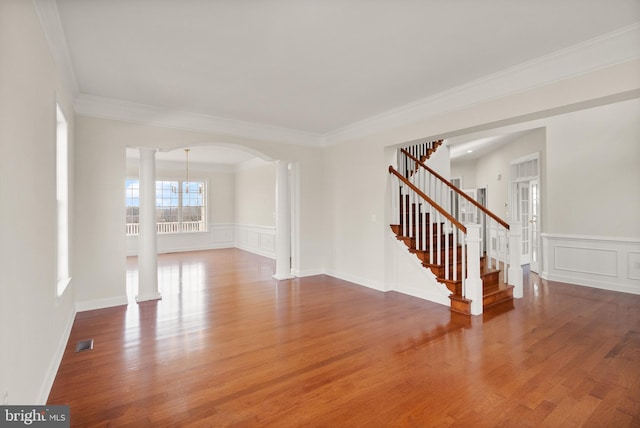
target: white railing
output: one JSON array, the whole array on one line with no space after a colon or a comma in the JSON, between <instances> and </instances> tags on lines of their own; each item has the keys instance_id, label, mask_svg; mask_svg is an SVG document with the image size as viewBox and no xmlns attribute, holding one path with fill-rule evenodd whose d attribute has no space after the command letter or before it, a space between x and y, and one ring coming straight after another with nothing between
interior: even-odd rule
<instances>
[{"instance_id":1,"label":"white railing","mask_svg":"<svg viewBox=\"0 0 640 428\"><path fill-rule=\"evenodd\" d=\"M204 221L192 221L188 222L157 222L156 227L157 233L162 234L178 233L201 232L206 231L205 225ZM139 234L139 223L126 223L126 236L135 236Z\"/></svg>"}]
</instances>

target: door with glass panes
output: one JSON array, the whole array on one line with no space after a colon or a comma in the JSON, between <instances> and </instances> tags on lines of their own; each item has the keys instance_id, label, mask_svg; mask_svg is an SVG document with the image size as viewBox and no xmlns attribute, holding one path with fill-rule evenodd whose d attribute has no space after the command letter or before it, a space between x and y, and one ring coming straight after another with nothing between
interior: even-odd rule
<instances>
[{"instance_id":1,"label":"door with glass panes","mask_svg":"<svg viewBox=\"0 0 640 428\"><path fill-rule=\"evenodd\" d=\"M522 239L521 248L521 263L530 265L531 271L538 272L540 255L539 248L540 200L540 191L538 175L539 163L537 154L514 162L511 166L512 178L512 218L521 224L521 235Z\"/></svg>"}]
</instances>

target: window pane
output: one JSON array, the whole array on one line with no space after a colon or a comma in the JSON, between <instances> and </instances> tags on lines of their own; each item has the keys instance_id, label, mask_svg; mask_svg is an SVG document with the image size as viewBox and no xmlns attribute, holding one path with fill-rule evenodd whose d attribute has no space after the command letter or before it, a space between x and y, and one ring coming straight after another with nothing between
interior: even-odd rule
<instances>
[{"instance_id":1,"label":"window pane","mask_svg":"<svg viewBox=\"0 0 640 428\"><path fill-rule=\"evenodd\" d=\"M139 223L139 180L128 179L126 182L126 192L125 190L126 198L126 213L127 217L126 221L128 224L135 223Z\"/></svg>"},{"instance_id":2,"label":"window pane","mask_svg":"<svg viewBox=\"0 0 640 428\"><path fill-rule=\"evenodd\" d=\"M192 181L183 183L182 216L183 226L182 231L202 231L206 230L204 223L205 216L204 197L204 182L197 182Z\"/></svg>"}]
</instances>

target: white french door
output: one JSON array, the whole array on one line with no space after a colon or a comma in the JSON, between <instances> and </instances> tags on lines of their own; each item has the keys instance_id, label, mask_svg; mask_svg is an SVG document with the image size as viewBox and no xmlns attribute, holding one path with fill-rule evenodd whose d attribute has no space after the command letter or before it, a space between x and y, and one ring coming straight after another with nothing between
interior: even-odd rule
<instances>
[{"instance_id":1,"label":"white french door","mask_svg":"<svg viewBox=\"0 0 640 428\"><path fill-rule=\"evenodd\" d=\"M540 196L538 180L532 180L529 182L530 196L530 225L529 229L530 233L530 247L529 251L530 255L530 271L538 273L539 271L539 257L540 259L539 242L539 202Z\"/></svg>"},{"instance_id":2,"label":"white french door","mask_svg":"<svg viewBox=\"0 0 640 428\"><path fill-rule=\"evenodd\" d=\"M530 183L526 181L524 182L519 182L516 184L517 192L516 202L517 208L517 219L521 224L522 228L521 245L521 264L530 264L531 244L531 225L530 221L531 217L531 212Z\"/></svg>"},{"instance_id":3,"label":"white french door","mask_svg":"<svg viewBox=\"0 0 640 428\"><path fill-rule=\"evenodd\" d=\"M538 153L515 161L511 163L512 201L512 219L520 223L522 228L521 263L530 265L531 272L539 272L540 256L539 238L541 220L540 201L539 168Z\"/></svg>"}]
</instances>

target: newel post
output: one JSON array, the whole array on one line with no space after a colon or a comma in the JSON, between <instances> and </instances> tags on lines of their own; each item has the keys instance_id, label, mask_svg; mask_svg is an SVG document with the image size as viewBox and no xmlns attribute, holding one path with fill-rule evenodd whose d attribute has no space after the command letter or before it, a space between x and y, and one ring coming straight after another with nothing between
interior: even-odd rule
<instances>
[{"instance_id":1,"label":"newel post","mask_svg":"<svg viewBox=\"0 0 640 428\"><path fill-rule=\"evenodd\" d=\"M465 224L467 231L467 235L466 239L467 245L467 277L465 283L465 298L471 299L471 315L481 315L483 312L483 283L480 274L480 252L481 242L480 233L481 225L477 224Z\"/></svg>"},{"instance_id":2,"label":"newel post","mask_svg":"<svg viewBox=\"0 0 640 428\"><path fill-rule=\"evenodd\" d=\"M523 272L521 264L522 232L521 222L510 223L509 238L509 265L507 273L508 280L507 283L514 286L513 293L514 298L523 298Z\"/></svg>"}]
</instances>

